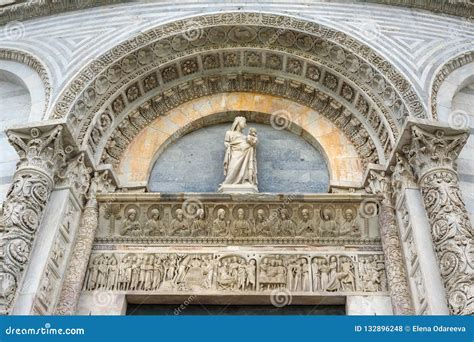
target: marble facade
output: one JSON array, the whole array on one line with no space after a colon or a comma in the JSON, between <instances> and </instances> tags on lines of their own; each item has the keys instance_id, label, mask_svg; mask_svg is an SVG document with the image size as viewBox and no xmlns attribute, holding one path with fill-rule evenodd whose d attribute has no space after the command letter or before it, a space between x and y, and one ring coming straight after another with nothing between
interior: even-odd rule
<instances>
[{"instance_id":1,"label":"marble facade","mask_svg":"<svg viewBox=\"0 0 474 342\"><path fill-rule=\"evenodd\" d=\"M471 146L469 126L448 124L437 117L445 115L444 83L449 74L464 70L472 63L472 46L459 44L463 56L447 56L432 78L430 97L419 83L379 46L317 21L249 9L245 11L207 13L146 27L128 40L115 42L61 85L58 71L50 73L37 55L13 50L15 43L0 45L0 60L26 65L36 76L31 82L44 85L44 95L32 98L34 118L44 110L44 119L8 128L4 136L17 153L19 159L0 211L0 314L125 314L127 302L146 296L152 302L174 302L192 294L206 297L210 304L229 299L244 304L277 303L280 296L302 302L346 303L346 314L472 315L474 308L472 253L473 227L461 180L467 179L456 166L462 150ZM287 131L320 151L328 167L328 193L257 193L257 168L246 165L244 183L253 189L207 193L175 193L149 192L148 180L155 161L166 148L186 134L217 124L230 124L240 115L248 121ZM452 21L460 40L473 24ZM25 5L4 9L9 16L24 16ZM258 149L260 133L245 135L249 144ZM455 15L460 9L453 5L445 11ZM459 84L470 84L469 74ZM50 13L53 9L43 8L37 13ZM243 185L233 179L228 186Z\"/></svg>"}]
</instances>

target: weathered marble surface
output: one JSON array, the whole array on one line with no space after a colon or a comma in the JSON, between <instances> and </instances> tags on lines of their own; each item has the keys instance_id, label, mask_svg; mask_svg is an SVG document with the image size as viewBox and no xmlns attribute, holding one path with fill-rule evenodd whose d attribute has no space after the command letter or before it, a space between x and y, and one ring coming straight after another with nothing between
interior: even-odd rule
<instances>
[{"instance_id":1,"label":"weathered marble surface","mask_svg":"<svg viewBox=\"0 0 474 342\"><path fill-rule=\"evenodd\" d=\"M380 243L377 219L377 213L365 212L371 197L354 194L332 194L308 195L288 194L284 195L258 194L235 195L223 194L131 194L123 193L99 196L99 227L96 240L102 243L144 243L149 242L160 243L234 244L241 245L257 243L270 244L288 244L305 243L331 245L369 245L377 249Z\"/></svg>"}]
</instances>

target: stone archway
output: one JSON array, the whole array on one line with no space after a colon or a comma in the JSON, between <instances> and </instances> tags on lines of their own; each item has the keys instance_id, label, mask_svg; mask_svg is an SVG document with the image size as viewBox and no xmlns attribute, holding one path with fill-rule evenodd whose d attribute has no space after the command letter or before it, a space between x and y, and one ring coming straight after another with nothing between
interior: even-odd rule
<instances>
[{"instance_id":1,"label":"stone archway","mask_svg":"<svg viewBox=\"0 0 474 342\"><path fill-rule=\"evenodd\" d=\"M445 266L444 258L454 256L461 266L466 259L452 253L453 246L432 242L448 250L434 250L429 232L444 224L430 205L430 194L442 194L443 189L430 184L438 179L458 191L453 163L463 144L466 132L453 130L417 119L430 119L413 87L400 72L369 47L346 35L316 23L270 14L238 12L214 14L177 21L149 30L114 48L87 66L65 89L50 114L51 121L35 127L24 127L8 132L9 139L22 157L6 202L2 220L4 253L0 276L8 286L0 298L0 309L7 314L18 302L29 303L20 308L28 312L74 314L83 289L90 300L91 291L113 289L123 298L128 292L157 291L159 287L141 284L91 282L89 276L95 265L105 263L151 262L192 260L195 265L211 268L212 262L245 264L250 267L271 266L299 267L326 262L342 270L359 269L352 281L310 289L308 271L304 286L290 288L312 295L335 291L346 295L389 294L396 314L447 313L446 292L452 313L466 313L472 308L463 279L473 273L471 268L448 269L457 277L436 273L430 279L423 272ZM163 213L167 226L180 225L177 209L189 201L181 195L167 197L122 189L115 175L125 152L145 128L180 106L214 96L234 96L241 93L273 97L306 107L323 116L352 146L354 160L359 160L365 173L364 188L321 196L297 197L289 205L284 198L269 197L264 204L253 198L242 199L218 195L197 197L208 210L203 216L215 220L249 221L244 227L254 225L261 215L284 206L285 212L277 212L278 225L285 225L295 232L283 237L230 234L222 236L175 236L173 230L159 236L127 236L128 225L139 227L151 220L160 220ZM361 226L379 228L380 237L370 235L370 229L359 236L298 236L293 228L305 223L311 215L327 222L326 227L336 227L334 217L358 207L373 209L371 218L357 217ZM419 278L408 279L405 265L410 233L416 243L430 242L428 252L419 257ZM446 205L453 210L453 220L464 228L449 232L465 241L472 230L462 201ZM24 284L23 275L31 254L35 256L41 251L34 243L37 232L48 232L48 244L42 244L41 253L48 253L48 258L38 258L43 272L28 271L28 281ZM196 286L195 277L189 281L184 273L169 275L165 293L170 294ZM267 291L282 281L263 277L260 288L256 283L236 284L243 291ZM379 269L380 285L386 278L387 287L367 283L360 269L363 264ZM213 281L197 284L213 295L219 294L229 283ZM173 253L162 246L193 246L199 245L199 257L180 247ZM243 246L238 255L221 250L227 244ZM59 202L64 221L50 224ZM422 217L422 229L413 233L410 220ZM422 288L428 284L437 289L432 297L423 297ZM73 227L70 237L59 239L65 227ZM108 247L130 244L130 249L116 251ZM284 253L276 247L286 246L302 246ZM405 213L409 202L418 212ZM91 252L93 244L97 244L102 253ZM423 160L443 160L428 166ZM261 244L269 248L253 249ZM319 251L319 245L331 248ZM31 188L38 196L30 197ZM65 245L52 245L55 240ZM354 219L347 215L346 222Z\"/></svg>"},{"instance_id":2,"label":"stone archway","mask_svg":"<svg viewBox=\"0 0 474 342\"><path fill-rule=\"evenodd\" d=\"M364 137L354 137L371 141L369 150L362 153L363 162L383 163L388 157L399 134L399 130L407 116L424 118L428 117L408 81L384 59L368 47L342 33L314 23L277 15L249 13L227 13L190 18L152 29L118 46L95 61L76 78L63 93L51 114L51 118L65 118L73 124L75 136L83 148L89 148L98 163L104 146L96 146L109 138L119 125L130 126L128 121L131 109L139 107L139 120L149 121L151 116L158 115L194 98L223 92L244 91L268 94L287 98L305 105L316 107L334 121L345 110L351 113L350 118ZM346 132L351 140L356 132Z\"/></svg>"}]
</instances>

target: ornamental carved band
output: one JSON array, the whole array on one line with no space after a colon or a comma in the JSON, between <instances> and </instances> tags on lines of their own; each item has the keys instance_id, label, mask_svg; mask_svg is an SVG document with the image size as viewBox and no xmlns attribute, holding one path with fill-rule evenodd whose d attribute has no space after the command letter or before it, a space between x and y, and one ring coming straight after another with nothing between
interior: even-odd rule
<instances>
[{"instance_id":1,"label":"ornamental carved band","mask_svg":"<svg viewBox=\"0 0 474 342\"><path fill-rule=\"evenodd\" d=\"M390 200L391 196L389 177L383 173L379 173L372 170L370 173L369 187L368 191L384 197L380 206L379 219L380 231L381 239L386 261L386 269L389 289L392 301L394 313L398 315L411 315L414 313L409 289L407 273L403 259L395 212Z\"/></svg>"},{"instance_id":2,"label":"ornamental carved band","mask_svg":"<svg viewBox=\"0 0 474 342\"><path fill-rule=\"evenodd\" d=\"M104 172L100 174L96 172L91 182L87 196L88 201L84 210L77 235L76 242L68 267L63 284L55 314L64 315L72 315L75 313L83 282L87 268L87 265L92 248L94 239L98 225L98 214L99 214L96 196L97 192L102 192L113 191L115 188L108 177L108 173Z\"/></svg>"},{"instance_id":3,"label":"ornamental carved band","mask_svg":"<svg viewBox=\"0 0 474 342\"><path fill-rule=\"evenodd\" d=\"M1 291L0 296L0 313L5 314L9 312L22 276L23 271L27 263L37 229L41 221L44 209L51 193L53 185L54 171L59 163L64 162L64 153L62 148L61 137L62 127L58 126L47 132L43 133L37 128L32 129L28 134L8 132L9 141L17 151L20 157L11 187L7 193L0 223L0 239L1 243L0 270Z\"/></svg>"},{"instance_id":4,"label":"ornamental carved band","mask_svg":"<svg viewBox=\"0 0 474 342\"><path fill-rule=\"evenodd\" d=\"M270 300L275 306L280 296L325 294L329 295L364 295L375 294L386 295L387 287L383 254L370 252L281 253L258 253L254 251L234 253L218 251L188 253L184 252L171 253L151 252L109 252L92 254L87 273L83 286L83 291L93 291L96 298L102 297L98 291L109 291L138 294L179 294L194 293L214 295L219 294L234 295L245 294L270 294Z\"/></svg>"},{"instance_id":5,"label":"ornamental carved band","mask_svg":"<svg viewBox=\"0 0 474 342\"><path fill-rule=\"evenodd\" d=\"M418 177L424 203L431 226L431 232L440 267L441 274L447 293L448 306L452 314L467 315L474 315L474 295L472 291L472 283L474 279L474 263L471 256L473 249L473 230L461 194L454 162L467 139L467 134L446 135L444 131L438 130L433 133L428 132L418 127L413 127L411 146L407 150L410 162L413 166Z\"/></svg>"}]
</instances>

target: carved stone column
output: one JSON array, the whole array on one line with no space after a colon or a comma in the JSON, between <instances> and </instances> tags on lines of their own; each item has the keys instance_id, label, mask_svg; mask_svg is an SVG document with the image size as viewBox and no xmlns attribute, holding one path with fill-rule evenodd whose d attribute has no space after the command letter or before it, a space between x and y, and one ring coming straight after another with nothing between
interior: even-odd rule
<instances>
[{"instance_id":1,"label":"carved stone column","mask_svg":"<svg viewBox=\"0 0 474 342\"><path fill-rule=\"evenodd\" d=\"M429 132L417 126L411 126L411 145L403 147L418 179L425 207L431 227L431 233L440 268L441 274L446 291L449 309L452 314L469 315L474 314L474 293L472 293L472 284L474 280L473 241L473 230L460 191L457 172L455 170L455 161L468 137L467 132L456 134L447 134L441 129Z\"/></svg>"},{"instance_id":2,"label":"carved stone column","mask_svg":"<svg viewBox=\"0 0 474 342\"><path fill-rule=\"evenodd\" d=\"M423 202L422 196L411 167L406 159L400 153L396 153L396 164L391 167L392 175L391 174L393 195L397 215L400 238L410 285L414 308L416 315L449 315L446 299L446 295L438 265L437 257L432 243L430 225Z\"/></svg>"},{"instance_id":3,"label":"carved stone column","mask_svg":"<svg viewBox=\"0 0 474 342\"><path fill-rule=\"evenodd\" d=\"M63 284L55 314L60 315L71 315L75 314L77 305L91 252L94 239L98 225L98 206L96 198L97 193L102 192L113 191L113 187L110 180L107 176L107 171L100 174L96 172L91 182L88 195L88 200L82 215L81 221L77 235L74 249L68 267Z\"/></svg>"},{"instance_id":4,"label":"carved stone column","mask_svg":"<svg viewBox=\"0 0 474 342\"><path fill-rule=\"evenodd\" d=\"M14 178L3 205L0 226L0 314L8 314L11 308L33 245L37 229L41 221L44 209L50 196L54 183L54 174L58 167L65 163L65 153L62 146L62 126L58 126L45 132L33 127L28 133L7 132L9 141L17 151L20 157Z\"/></svg>"},{"instance_id":5,"label":"carved stone column","mask_svg":"<svg viewBox=\"0 0 474 342\"><path fill-rule=\"evenodd\" d=\"M391 202L390 179L384 172L379 172L371 170L369 176L369 190L373 193L377 195L382 199L379 214L379 222L382 245L385 256L388 284L392 302L394 314L399 315L409 315L413 314L413 308L401 247L394 207Z\"/></svg>"}]
</instances>

